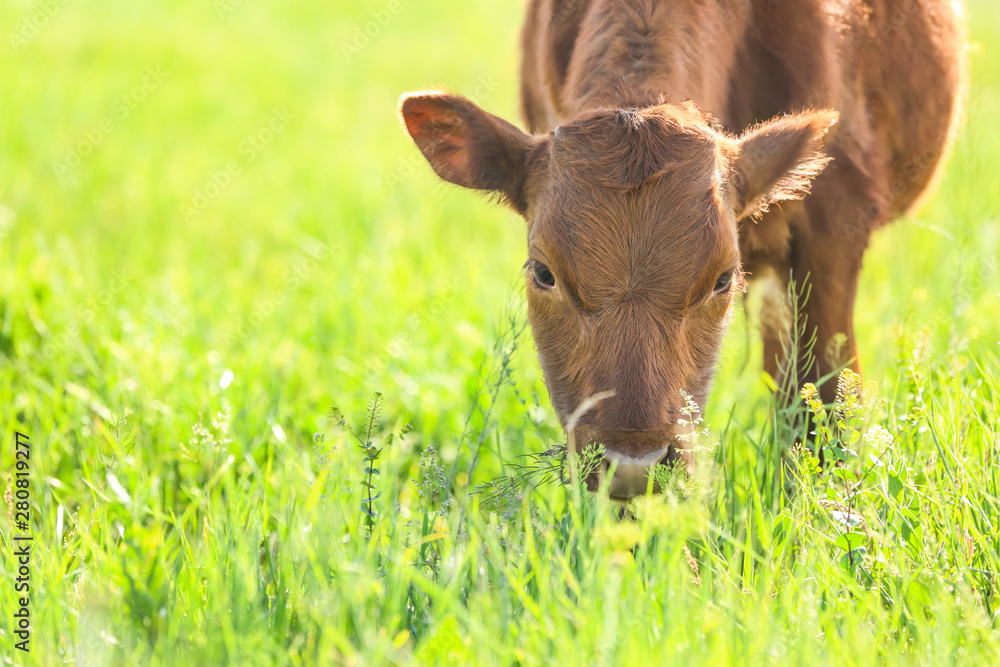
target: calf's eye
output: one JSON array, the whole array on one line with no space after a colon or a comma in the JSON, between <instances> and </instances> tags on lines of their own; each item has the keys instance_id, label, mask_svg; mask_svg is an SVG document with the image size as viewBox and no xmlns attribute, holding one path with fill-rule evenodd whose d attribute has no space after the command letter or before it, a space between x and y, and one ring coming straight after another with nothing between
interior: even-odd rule
<instances>
[{"instance_id":1,"label":"calf's eye","mask_svg":"<svg viewBox=\"0 0 1000 667\"><path fill-rule=\"evenodd\" d=\"M549 269L545 265L540 262L532 260L530 264L530 268L534 279L537 285L544 289L552 289L555 285L555 278Z\"/></svg>"},{"instance_id":2,"label":"calf's eye","mask_svg":"<svg viewBox=\"0 0 1000 667\"><path fill-rule=\"evenodd\" d=\"M722 293L728 290L732 282L734 272L733 270L729 270L720 275L712 291L717 294Z\"/></svg>"}]
</instances>

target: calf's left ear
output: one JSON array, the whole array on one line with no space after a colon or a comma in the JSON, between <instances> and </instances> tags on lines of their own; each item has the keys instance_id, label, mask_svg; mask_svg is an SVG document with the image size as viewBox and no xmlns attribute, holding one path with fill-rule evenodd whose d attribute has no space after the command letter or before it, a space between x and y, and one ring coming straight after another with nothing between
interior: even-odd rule
<instances>
[{"instance_id":1,"label":"calf's left ear","mask_svg":"<svg viewBox=\"0 0 1000 667\"><path fill-rule=\"evenodd\" d=\"M523 214L526 209L524 190L526 154L533 143L533 138L509 123L484 111L466 98L443 93L412 93L401 97L400 115L409 134L437 174L446 181L468 188L498 192L515 210Z\"/></svg>"},{"instance_id":2,"label":"calf's left ear","mask_svg":"<svg viewBox=\"0 0 1000 667\"><path fill-rule=\"evenodd\" d=\"M729 174L729 193L737 220L764 212L771 202L802 198L807 194L813 180L824 168L830 159L823 152L823 139L831 127L837 122L838 115L836 111L822 110L777 118L750 130L737 140Z\"/></svg>"}]
</instances>

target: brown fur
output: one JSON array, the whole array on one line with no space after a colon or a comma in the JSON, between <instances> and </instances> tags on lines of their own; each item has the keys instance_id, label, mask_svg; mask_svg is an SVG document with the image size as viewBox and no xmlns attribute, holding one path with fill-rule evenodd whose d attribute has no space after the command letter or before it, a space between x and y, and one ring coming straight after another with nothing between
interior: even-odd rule
<instances>
[{"instance_id":1,"label":"brown fur","mask_svg":"<svg viewBox=\"0 0 1000 667\"><path fill-rule=\"evenodd\" d=\"M721 342L745 273L809 283L809 298L800 304L805 336L817 335L816 362L799 361L794 384L814 380L845 363L857 367L851 316L862 256L872 230L910 208L932 180L954 127L962 82L963 42L952 3L943 0L590 0L531 0L523 36L523 110L531 136L453 94L427 93L404 96L400 112L408 131L441 178L463 186L495 192L528 220L528 313L552 402L564 425L585 398L606 390L615 393L582 416L577 433L586 441L601 441L610 452L637 458L670 445L669 459L683 456L676 437L684 390L703 406ZM780 355L789 333L780 325L764 327L766 367L776 378L792 365ZM547 267L556 282L551 289L531 276L537 266ZM840 355L823 355L839 332L848 338ZM733 269L732 288L715 293L716 280ZM640 492L636 483L612 488L622 498ZM832 384L821 389L829 400Z\"/></svg>"}]
</instances>

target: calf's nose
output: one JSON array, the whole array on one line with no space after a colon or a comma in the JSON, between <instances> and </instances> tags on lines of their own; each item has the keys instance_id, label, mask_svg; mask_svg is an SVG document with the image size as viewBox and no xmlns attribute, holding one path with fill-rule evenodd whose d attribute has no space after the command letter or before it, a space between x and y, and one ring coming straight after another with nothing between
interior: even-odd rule
<instances>
[{"instance_id":1,"label":"calf's nose","mask_svg":"<svg viewBox=\"0 0 1000 667\"><path fill-rule=\"evenodd\" d=\"M679 448L676 438L671 429L634 430L607 430L588 425L578 425L573 435L573 446L576 452L581 453L589 446L596 443L604 446L605 459L609 466L604 466L588 480L588 486L595 490L600 479L612 462L616 463L614 476L611 481L609 491L611 498L625 500L645 493L648 487L650 471L658 464L686 463L683 450Z\"/></svg>"}]
</instances>

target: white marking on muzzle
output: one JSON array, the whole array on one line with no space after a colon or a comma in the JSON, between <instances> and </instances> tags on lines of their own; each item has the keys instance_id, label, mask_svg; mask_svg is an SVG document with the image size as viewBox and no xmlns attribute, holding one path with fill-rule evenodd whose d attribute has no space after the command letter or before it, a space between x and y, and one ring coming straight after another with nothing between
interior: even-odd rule
<instances>
[{"instance_id":1,"label":"white marking on muzzle","mask_svg":"<svg viewBox=\"0 0 1000 667\"><path fill-rule=\"evenodd\" d=\"M605 458L615 462L615 471L609 487L609 493L613 499L625 500L645 493L648 487L650 474L655 467L667 454L669 450L669 445L658 450L640 457L627 456L612 450L605 450Z\"/></svg>"},{"instance_id":2,"label":"white marking on muzzle","mask_svg":"<svg viewBox=\"0 0 1000 667\"><path fill-rule=\"evenodd\" d=\"M614 461L618 463L619 468L626 466L639 466L648 468L653 466L658 463L667 455L670 447L668 445L659 450L654 451L641 457L635 457L626 455L607 449L605 451L605 457L610 461Z\"/></svg>"}]
</instances>

